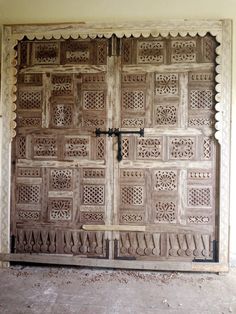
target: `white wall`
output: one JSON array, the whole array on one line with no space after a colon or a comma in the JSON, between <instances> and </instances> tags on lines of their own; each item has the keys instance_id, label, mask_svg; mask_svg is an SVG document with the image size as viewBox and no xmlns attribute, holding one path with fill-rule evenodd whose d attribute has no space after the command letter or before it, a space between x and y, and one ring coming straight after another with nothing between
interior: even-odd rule
<instances>
[{"instance_id":1,"label":"white wall","mask_svg":"<svg viewBox=\"0 0 236 314\"><path fill-rule=\"evenodd\" d=\"M144 0L39 0L0 0L0 24L50 23L96 21L107 22L155 20L176 18L185 19L222 19L228 18L233 20L233 57L232 72L233 76L232 87L232 130L231 179L231 220L231 262L236 265L236 234L236 197L233 196L236 192L236 90L235 86L236 82L236 0Z\"/></svg>"}]
</instances>

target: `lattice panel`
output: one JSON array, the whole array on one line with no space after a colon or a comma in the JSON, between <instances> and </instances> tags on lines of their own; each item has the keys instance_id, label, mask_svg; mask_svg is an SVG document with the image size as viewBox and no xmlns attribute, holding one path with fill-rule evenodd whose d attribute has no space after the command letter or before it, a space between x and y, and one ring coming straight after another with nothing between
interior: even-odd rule
<instances>
[{"instance_id":1,"label":"lattice panel","mask_svg":"<svg viewBox=\"0 0 236 314\"><path fill-rule=\"evenodd\" d=\"M23 210L19 210L18 212L17 210L17 220L22 221L39 221L40 219L40 212L38 211Z\"/></svg>"},{"instance_id":2,"label":"lattice panel","mask_svg":"<svg viewBox=\"0 0 236 314\"><path fill-rule=\"evenodd\" d=\"M193 109L212 109L214 104L213 99L214 95L212 90L208 89L203 89L205 90L191 90L190 93L190 108Z\"/></svg>"},{"instance_id":3,"label":"lattice panel","mask_svg":"<svg viewBox=\"0 0 236 314\"><path fill-rule=\"evenodd\" d=\"M41 127L42 123L42 121L41 117L25 117L21 116L23 117L18 117L17 120L17 126L20 127L31 127L36 128Z\"/></svg>"},{"instance_id":4,"label":"lattice panel","mask_svg":"<svg viewBox=\"0 0 236 314\"><path fill-rule=\"evenodd\" d=\"M169 95L169 96L178 94L179 87L178 86L178 74L161 74L157 73L155 77L155 85L156 85L155 89L156 95L165 96Z\"/></svg>"},{"instance_id":5,"label":"lattice panel","mask_svg":"<svg viewBox=\"0 0 236 314\"><path fill-rule=\"evenodd\" d=\"M144 201L144 187L142 186L137 186L133 185L135 186L122 186L121 189L121 204L124 205L143 205Z\"/></svg>"},{"instance_id":6,"label":"lattice panel","mask_svg":"<svg viewBox=\"0 0 236 314\"><path fill-rule=\"evenodd\" d=\"M143 128L144 126L144 118L138 117L140 118L134 118L128 117L123 119L122 120L122 127L127 128L133 128L131 127L138 128Z\"/></svg>"},{"instance_id":7,"label":"lattice panel","mask_svg":"<svg viewBox=\"0 0 236 314\"><path fill-rule=\"evenodd\" d=\"M34 158L56 158L57 156L57 141L55 137L51 137L47 136L49 137L35 137L33 143L33 152Z\"/></svg>"},{"instance_id":8,"label":"lattice panel","mask_svg":"<svg viewBox=\"0 0 236 314\"><path fill-rule=\"evenodd\" d=\"M164 62L164 42L159 40L154 40L150 41L149 40L145 41L138 41L137 46L137 53L138 51L137 58L137 63L157 63L159 64Z\"/></svg>"},{"instance_id":9,"label":"lattice panel","mask_svg":"<svg viewBox=\"0 0 236 314\"><path fill-rule=\"evenodd\" d=\"M155 208L154 213L155 211L154 217L155 223L175 223L176 221L176 203L172 201L159 201L155 203Z\"/></svg>"},{"instance_id":10,"label":"lattice panel","mask_svg":"<svg viewBox=\"0 0 236 314\"><path fill-rule=\"evenodd\" d=\"M49 208L49 219L55 221L70 221L72 217L72 199L65 199L60 198L56 199L49 199L48 210Z\"/></svg>"},{"instance_id":11,"label":"lattice panel","mask_svg":"<svg viewBox=\"0 0 236 314\"><path fill-rule=\"evenodd\" d=\"M83 137L67 137L65 138L64 153L64 157L67 158L71 159L76 158L89 158L90 154L90 145L89 138L87 137L81 138Z\"/></svg>"},{"instance_id":12,"label":"lattice panel","mask_svg":"<svg viewBox=\"0 0 236 314\"><path fill-rule=\"evenodd\" d=\"M28 89L30 90L19 90L18 95L18 108L21 109L28 109L26 110L36 109L40 110L42 105L42 91L40 90L32 90Z\"/></svg>"},{"instance_id":13,"label":"lattice panel","mask_svg":"<svg viewBox=\"0 0 236 314\"><path fill-rule=\"evenodd\" d=\"M105 190L104 185L84 185L83 188L82 194L83 200L83 204L86 205L101 205L105 203Z\"/></svg>"},{"instance_id":14,"label":"lattice panel","mask_svg":"<svg viewBox=\"0 0 236 314\"><path fill-rule=\"evenodd\" d=\"M143 90L123 90L122 95L122 106L124 110L129 111L144 111L145 107L145 91Z\"/></svg>"},{"instance_id":15,"label":"lattice panel","mask_svg":"<svg viewBox=\"0 0 236 314\"><path fill-rule=\"evenodd\" d=\"M96 141L96 159L101 160L99 159L104 159L105 157L105 139L103 138L97 138Z\"/></svg>"},{"instance_id":16,"label":"lattice panel","mask_svg":"<svg viewBox=\"0 0 236 314\"><path fill-rule=\"evenodd\" d=\"M89 117L85 115L84 115L82 123L84 125L82 126L91 130L91 128L105 128L105 124L106 124L105 118Z\"/></svg>"},{"instance_id":17,"label":"lattice panel","mask_svg":"<svg viewBox=\"0 0 236 314\"><path fill-rule=\"evenodd\" d=\"M147 75L143 73L138 73L140 74L122 74L122 83L125 84L146 84L147 76Z\"/></svg>"},{"instance_id":18,"label":"lattice panel","mask_svg":"<svg viewBox=\"0 0 236 314\"><path fill-rule=\"evenodd\" d=\"M213 37L209 36L205 36L202 40L203 40L203 58L205 62L208 62L215 63L216 53L216 51L215 50L217 45L216 42Z\"/></svg>"},{"instance_id":19,"label":"lattice panel","mask_svg":"<svg viewBox=\"0 0 236 314\"><path fill-rule=\"evenodd\" d=\"M18 82L19 84L30 85L36 86L39 85L39 86L42 85L42 74L38 73L28 73L24 74L19 74L18 77Z\"/></svg>"},{"instance_id":20,"label":"lattice panel","mask_svg":"<svg viewBox=\"0 0 236 314\"><path fill-rule=\"evenodd\" d=\"M210 220L210 217L205 215L191 215L193 216L188 216L188 223L191 224L209 224Z\"/></svg>"},{"instance_id":21,"label":"lattice panel","mask_svg":"<svg viewBox=\"0 0 236 314\"><path fill-rule=\"evenodd\" d=\"M72 76L70 75L52 75L51 81L52 83L52 94L53 96L57 96L72 95L73 91L73 85Z\"/></svg>"},{"instance_id":22,"label":"lattice panel","mask_svg":"<svg viewBox=\"0 0 236 314\"><path fill-rule=\"evenodd\" d=\"M37 42L33 43L33 58L32 63L35 64L43 65L46 64L59 64L60 60L59 53L59 42L53 42L49 41L47 42Z\"/></svg>"},{"instance_id":23,"label":"lattice panel","mask_svg":"<svg viewBox=\"0 0 236 314\"><path fill-rule=\"evenodd\" d=\"M177 171L171 170L157 170L159 171L155 172L155 184L154 186L157 191L173 191L177 190Z\"/></svg>"},{"instance_id":24,"label":"lattice panel","mask_svg":"<svg viewBox=\"0 0 236 314\"><path fill-rule=\"evenodd\" d=\"M62 128L66 128L74 126L73 125L73 113L74 115L73 108L73 104L67 104L57 103L59 104L54 104L52 105L51 114L51 123L52 127Z\"/></svg>"},{"instance_id":25,"label":"lattice panel","mask_svg":"<svg viewBox=\"0 0 236 314\"><path fill-rule=\"evenodd\" d=\"M162 142L161 138L140 138L138 139L137 140L137 149L136 158L139 159L161 159L162 157Z\"/></svg>"},{"instance_id":26,"label":"lattice panel","mask_svg":"<svg viewBox=\"0 0 236 314\"><path fill-rule=\"evenodd\" d=\"M93 223L104 223L104 218L105 220L104 213L98 212L81 212L80 217L80 221L83 223L88 223L86 222Z\"/></svg>"},{"instance_id":27,"label":"lattice panel","mask_svg":"<svg viewBox=\"0 0 236 314\"><path fill-rule=\"evenodd\" d=\"M212 203L212 191L211 187L189 187L188 190L188 197L187 195L188 201L188 206L195 207L210 207Z\"/></svg>"},{"instance_id":28,"label":"lattice panel","mask_svg":"<svg viewBox=\"0 0 236 314\"><path fill-rule=\"evenodd\" d=\"M104 110L105 108L105 92L103 91L84 91L83 94L83 108L86 110Z\"/></svg>"},{"instance_id":29,"label":"lattice panel","mask_svg":"<svg viewBox=\"0 0 236 314\"><path fill-rule=\"evenodd\" d=\"M203 142L203 158L204 160L208 160L212 158L213 149L212 148L212 139L209 137L204 137Z\"/></svg>"},{"instance_id":30,"label":"lattice panel","mask_svg":"<svg viewBox=\"0 0 236 314\"><path fill-rule=\"evenodd\" d=\"M170 105L159 105L156 107L155 118L155 124L158 126L176 126L177 124L178 119L177 114L177 110L176 106Z\"/></svg>"},{"instance_id":31,"label":"lattice panel","mask_svg":"<svg viewBox=\"0 0 236 314\"><path fill-rule=\"evenodd\" d=\"M16 141L16 154L18 158L26 158L26 137L24 136L17 136Z\"/></svg>"},{"instance_id":32,"label":"lattice panel","mask_svg":"<svg viewBox=\"0 0 236 314\"><path fill-rule=\"evenodd\" d=\"M87 169L83 169L83 178L105 178L105 169L101 169L85 168Z\"/></svg>"},{"instance_id":33,"label":"lattice panel","mask_svg":"<svg viewBox=\"0 0 236 314\"><path fill-rule=\"evenodd\" d=\"M70 169L54 169L50 171L50 188L53 190L71 190L73 185L73 171Z\"/></svg>"},{"instance_id":34,"label":"lattice panel","mask_svg":"<svg viewBox=\"0 0 236 314\"><path fill-rule=\"evenodd\" d=\"M21 167L17 169L17 176L20 177L41 177L41 169L39 168L25 168L27 167L21 168Z\"/></svg>"},{"instance_id":35,"label":"lattice panel","mask_svg":"<svg viewBox=\"0 0 236 314\"><path fill-rule=\"evenodd\" d=\"M169 149L169 153L170 159L181 159L185 160L190 159L194 159L195 157L195 139L193 138L171 138L170 141Z\"/></svg>"},{"instance_id":36,"label":"lattice panel","mask_svg":"<svg viewBox=\"0 0 236 314\"><path fill-rule=\"evenodd\" d=\"M22 204L36 204L40 202L41 192L40 185L34 184L18 184L17 187L17 203Z\"/></svg>"},{"instance_id":37,"label":"lattice panel","mask_svg":"<svg viewBox=\"0 0 236 314\"><path fill-rule=\"evenodd\" d=\"M120 215L120 223L127 224L135 224L144 223L144 213L140 212L125 212L121 211L123 212Z\"/></svg>"},{"instance_id":38,"label":"lattice panel","mask_svg":"<svg viewBox=\"0 0 236 314\"><path fill-rule=\"evenodd\" d=\"M191 62L196 62L196 41L194 40L172 40L171 43L171 61L174 63Z\"/></svg>"}]
</instances>

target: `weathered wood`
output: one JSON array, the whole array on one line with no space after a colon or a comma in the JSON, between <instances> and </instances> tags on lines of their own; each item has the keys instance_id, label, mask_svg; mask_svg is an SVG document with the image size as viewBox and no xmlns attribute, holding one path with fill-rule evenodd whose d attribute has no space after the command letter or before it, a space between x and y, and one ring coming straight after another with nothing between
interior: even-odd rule
<instances>
[{"instance_id":1,"label":"weathered wood","mask_svg":"<svg viewBox=\"0 0 236 314\"><path fill-rule=\"evenodd\" d=\"M112 260L84 258L80 258L76 256L68 255L60 255L34 254L0 254L0 261L5 262L18 262L39 263L46 264L63 265L86 266L92 267L111 268L120 268L142 270L174 271L180 271L184 272L187 271L202 272L227 272L230 270L226 265L217 263L208 263L180 262L173 262L164 261L166 262L150 261L136 261L130 260L128 264L126 260Z\"/></svg>"},{"instance_id":2,"label":"weathered wood","mask_svg":"<svg viewBox=\"0 0 236 314\"><path fill-rule=\"evenodd\" d=\"M197 35L193 37L157 38L125 38L120 40L115 36L109 39L97 39L23 41L18 44L18 77L16 154L12 156L16 160L15 189L11 200L14 208L12 233L16 238L16 252L72 253L93 256L108 254L110 259L115 255L111 242L114 237L118 242L118 257L131 256L140 259L188 259L192 258L209 260L213 257L212 244L215 239L214 201L215 189L215 165L216 151L211 138L213 134L213 108L215 52L216 41L209 34L201 38ZM140 138L133 134L122 134L123 162L117 163L117 138L95 137L96 126L102 129L120 128L124 131L145 128L145 138ZM194 173L193 178L187 176L190 170ZM204 114L195 109L201 109ZM107 239L110 243L105 245Z\"/></svg>"},{"instance_id":3,"label":"weathered wood","mask_svg":"<svg viewBox=\"0 0 236 314\"><path fill-rule=\"evenodd\" d=\"M82 225L82 229L88 231L131 231L140 232L144 232L146 231L146 227L144 226L124 225Z\"/></svg>"}]
</instances>

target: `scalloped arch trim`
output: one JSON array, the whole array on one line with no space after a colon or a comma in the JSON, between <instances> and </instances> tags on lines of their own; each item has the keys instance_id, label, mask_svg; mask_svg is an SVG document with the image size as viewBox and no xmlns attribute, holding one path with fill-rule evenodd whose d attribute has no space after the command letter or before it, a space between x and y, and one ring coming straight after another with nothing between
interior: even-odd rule
<instances>
[{"instance_id":1,"label":"scalloped arch trim","mask_svg":"<svg viewBox=\"0 0 236 314\"><path fill-rule=\"evenodd\" d=\"M54 39L56 40L73 38L71 39L102 38L102 37L111 38L113 34L119 38L126 37L128 38L132 36L136 38L142 36L146 38L150 36L157 37L161 36L165 37L169 36L173 37L180 36L182 37L189 36L193 37L197 35L201 37L205 36L208 33L215 37L219 45L216 49L216 65L215 69L216 73L215 79L216 83L215 87L216 93L215 97L216 103L215 108L216 112L215 117L215 137L221 145L222 140L221 136L222 118L221 87L221 78L222 26L221 21L217 21L205 20L199 21L183 20L185 21L176 20L174 21L162 21L158 23L151 23L149 22L141 24L134 23L116 24L112 25L108 24L91 23L71 24L43 25L25 25L11 26L11 36L8 37L12 49L10 53L14 55L11 64L15 66L11 70L14 75L14 90L16 90L16 75L15 60L16 55L12 51L17 42L21 40L25 37L30 40ZM12 137L15 136L16 119L15 108L16 107L14 103L16 99L15 92L12 93L12 104L11 125Z\"/></svg>"}]
</instances>

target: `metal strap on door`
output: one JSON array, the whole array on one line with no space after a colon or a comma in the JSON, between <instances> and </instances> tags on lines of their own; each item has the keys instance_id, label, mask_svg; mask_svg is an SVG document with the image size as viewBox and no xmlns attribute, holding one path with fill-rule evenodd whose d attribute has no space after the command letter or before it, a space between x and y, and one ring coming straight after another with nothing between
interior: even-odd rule
<instances>
[{"instance_id":1,"label":"metal strap on door","mask_svg":"<svg viewBox=\"0 0 236 314\"><path fill-rule=\"evenodd\" d=\"M114 128L109 128L108 131L101 131L98 127L95 132L96 136L96 137L100 137L100 135L104 134L110 136L108 137L116 136L118 139L118 151L117 158L119 162L121 161L123 157L122 152L122 134L139 134L141 138L142 137L144 136L144 128L140 128L140 130L138 131L132 131L134 130L128 131L122 131L118 128L112 129Z\"/></svg>"}]
</instances>

